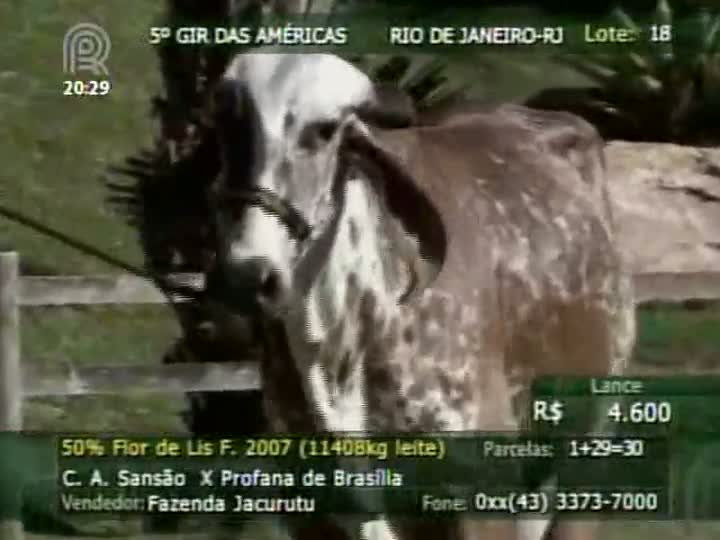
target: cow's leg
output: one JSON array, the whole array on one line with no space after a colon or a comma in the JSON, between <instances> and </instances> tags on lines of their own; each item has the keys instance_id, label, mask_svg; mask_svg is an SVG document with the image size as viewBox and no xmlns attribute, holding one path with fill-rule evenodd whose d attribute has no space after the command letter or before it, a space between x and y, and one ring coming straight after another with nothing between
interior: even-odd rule
<instances>
[{"instance_id":1,"label":"cow's leg","mask_svg":"<svg viewBox=\"0 0 720 540\"><path fill-rule=\"evenodd\" d=\"M362 524L360 531L360 536L361 540L399 540L400 538L397 533L393 531L389 521L385 519L376 519L378 520L369 521Z\"/></svg>"},{"instance_id":2,"label":"cow's leg","mask_svg":"<svg viewBox=\"0 0 720 540\"><path fill-rule=\"evenodd\" d=\"M626 372L631 360L636 338L636 312L631 275L624 275L617 278L615 292L611 299L609 312L610 316L609 324L610 358L609 372L613 375L621 375ZM600 523L595 521L559 521L554 524L546 540L593 540L597 538ZM594 431L606 431L609 427L606 415L601 412L597 416ZM614 396L616 402L619 396Z\"/></svg>"},{"instance_id":3,"label":"cow's leg","mask_svg":"<svg viewBox=\"0 0 720 540\"><path fill-rule=\"evenodd\" d=\"M627 281L616 277L616 284L609 291L605 284L596 284L596 294L579 294L552 305L541 306L521 324L511 325L507 330L511 337L506 352L507 369L511 372L539 375L543 373L594 376L622 373L627 365L634 340L634 308ZM591 540L597 529L597 523L559 521L551 518L523 521L518 524L518 540ZM582 430L588 432L606 431L610 427L603 407L598 403L598 407L582 412ZM557 471L547 470L541 476L550 475L543 481L551 492L555 490L552 484ZM516 412L527 411L527 395L516 404Z\"/></svg>"},{"instance_id":4,"label":"cow's leg","mask_svg":"<svg viewBox=\"0 0 720 540\"><path fill-rule=\"evenodd\" d=\"M362 522L355 519L344 519L334 520L327 518L319 518L310 520L306 519L288 521L292 540L399 540L398 536L392 532L390 527L384 519ZM445 539L447 537L437 537Z\"/></svg>"},{"instance_id":5,"label":"cow's leg","mask_svg":"<svg viewBox=\"0 0 720 540\"><path fill-rule=\"evenodd\" d=\"M422 540L426 539L461 540L468 538L481 538L472 531L471 536L467 536L468 530L464 530L460 520L445 519L435 520L431 519L411 520L406 520L394 519L391 526L394 535L389 538L400 540ZM486 538L496 538L491 535Z\"/></svg>"},{"instance_id":6,"label":"cow's leg","mask_svg":"<svg viewBox=\"0 0 720 540\"><path fill-rule=\"evenodd\" d=\"M621 375L627 371L631 360L636 338L636 312L632 282L632 277L628 275L623 275L616 278L614 293L610 298L609 314L610 318L608 324L610 347L610 356L609 373L613 375ZM546 540L594 540L601 523L592 521L561 521L554 524ZM609 427L607 416L603 413L604 409L601 406L592 431L607 431ZM617 401L619 397L613 395L613 401Z\"/></svg>"},{"instance_id":7,"label":"cow's leg","mask_svg":"<svg viewBox=\"0 0 720 540\"><path fill-rule=\"evenodd\" d=\"M288 520L288 527L292 540L352 540L345 530L332 520L324 518L318 518L316 519L292 519Z\"/></svg>"},{"instance_id":8,"label":"cow's leg","mask_svg":"<svg viewBox=\"0 0 720 540\"><path fill-rule=\"evenodd\" d=\"M402 521L380 518L375 520L360 523L352 519L343 520L342 525L335 521L328 519L304 520L296 520L290 523L289 529L293 540L398 540L423 540L431 538L441 540L459 540L466 538L459 533L458 525L450 520L445 519L437 521L427 520Z\"/></svg>"},{"instance_id":9,"label":"cow's leg","mask_svg":"<svg viewBox=\"0 0 720 540\"><path fill-rule=\"evenodd\" d=\"M601 523L594 521L563 521L557 523L553 528L548 537L544 540L593 540L598 537L597 533Z\"/></svg>"}]
</instances>

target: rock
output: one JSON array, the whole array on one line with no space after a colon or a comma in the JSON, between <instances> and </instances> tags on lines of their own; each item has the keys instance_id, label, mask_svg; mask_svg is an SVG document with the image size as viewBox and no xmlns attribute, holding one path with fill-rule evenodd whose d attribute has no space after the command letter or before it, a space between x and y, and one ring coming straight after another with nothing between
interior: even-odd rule
<instances>
[{"instance_id":1,"label":"rock","mask_svg":"<svg viewBox=\"0 0 720 540\"><path fill-rule=\"evenodd\" d=\"M623 252L634 273L673 272L720 272L720 148L700 148L670 144L611 141L605 146L609 186Z\"/></svg>"}]
</instances>

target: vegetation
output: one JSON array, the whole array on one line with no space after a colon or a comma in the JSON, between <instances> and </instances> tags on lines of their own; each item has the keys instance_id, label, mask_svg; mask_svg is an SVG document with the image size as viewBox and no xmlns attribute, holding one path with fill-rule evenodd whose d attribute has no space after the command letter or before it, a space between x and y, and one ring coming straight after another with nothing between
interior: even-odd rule
<instances>
[{"instance_id":1,"label":"vegetation","mask_svg":"<svg viewBox=\"0 0 720 540\"><path fill-rule=\"evenodd\" d=\"M652 43L647 35L649 26L636 21L624 10L617 8L612 13L612 22L619 26L643 33L643 38L632 44L623 44L621 50L598 49L604 52L595 52L591 49L581 55L559 55L556 61L570 66L590 79L597 86L580 92L545 92L530 101L535 106L571 110L585 117L598 127L607 138L665 142L700 145L712 145L720 142L720 18L720 12L713 14L708 8L676 21L668 0L659 0L651 24L657 25L659 35L664 27L671 30L671 41Z\"/></svg>"}]
</instances>

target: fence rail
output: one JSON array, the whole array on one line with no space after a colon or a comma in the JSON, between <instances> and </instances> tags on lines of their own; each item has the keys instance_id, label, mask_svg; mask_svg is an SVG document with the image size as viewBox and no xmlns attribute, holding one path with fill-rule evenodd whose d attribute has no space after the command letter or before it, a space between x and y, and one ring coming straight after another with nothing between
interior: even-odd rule
<instances>
[{"instance_id":1,"label":"fence rail","mask_svg":"<svg viewBox=\"0 0 720 540\"><path fill-rule=\"evenodd\" d=\"M259 389L261 385L258 362L254 361L228 363L175 364L159 365L130 365L116 364L104 366L80 367L67 365L62 369L42 369L29 365L23 366L22 393L25 398L34 397L125 393L131 387L133 391L179 393L190 392L246 391Z\"/></svg>"},{"instance_id":2,"label":"fence rail","mask_svg":"<svg viewBox=\"0 0 720 540\"><path fill-rule=\"evenodd\" d=\"M22 409L23 398L22 387L22 375L20 359L20 337L19 304L18 300L19 266L17 253L0 253L0 431L21 431L23 426ZM0 538L10 540L21 540L24 536L22 520L5 518L0 520ZM21 508L14 508L16 515L20 513Z\"/></svg>"},{"instance_id":3,"label":"fence rail","mask_svg":"<svg viewBox=\"0 0 720 540\"><path fill-rule=\"evenodd\" d=\"M0 253L0 430L21 426L19 403L26 397L119 393L129 388L151 392L189 392L240 391L260 389L260 378L257 362L252 359L236 363L175 364L144 366L118 364L94 367L55 366L51 369L41 369L29 364L20 369L18 306L118 305L125 304L165 304L169 299L149 281L132 275L64 276L40 276L20 277L17 270L18 256L14 253ZM637 274L634 279L638 303L661 301L675 302L693 299L720 300L720 272L672 273ZM173 282L198 288L204 287L203 276L196 274L178 274L170 276Z\"/></svg>"},{"instance_id":4,"label":"fence rail","mask_svg":"<svg viewBox=\"0 0 720 540\"><path fill-rule=\"evenodd\" d=\"M116 393L129 387L150 392L186 392L239 391L260 389L260 378L257 363L251 359L237 363L174 364L145 366L118 365L95 367L74 367L70 365L42 370L31 365L20 367L19 318L18 307L24 306L109 305L132 304L165 304L169 299L149 281L132 275L68 276L42 276L22 277L18 276L18 255L14 253L0 253L0 430L21 429L21 402L24 397ZM720 272L639 274L635 276L636 299L640 303L658 301L676 302L691 299L720 300ZM198 288L203 288L203 277L197 274L179 274L171 276L173 282Z\"/></svg>"},{"instance_id":5,"label":"fence rail","mask_svg":"<svg viewBox=\"0 0 720 540\"><path fill-rule=\"evenodd\" d=\"M126 392L128 388L151 392L223 391L228 390L241 391L261 388L257 362L230 363L184 364L141 366L120 365L93 367L53 366L53 369L40 369L29 363L21 366L20 331L20 306L104 305L133 304L165 304L169 299L148 281L132 276L82 276L19 277L18 253L0 253L0 431L21 431L23 427L22 403L28 397L94 394L116 394ZM24 528L20 518L0 518L0 540L24 540ZM171 276L174 282L195 287L198 275ZM9 509L18 517L21 513L20 507Z\"/></svg>"},{"instance_id":6,"label":"fence rail","mask_svg":"<svg viewBox=\"0 0 720 540\"><path fill-rule=\"evenodd\" d=\"M19 284L19 301L21 306L101 305L136 304L165 304L169 299L149 280L128 274L128 275L70 276L41 276L23 277ZM180 285L186 285L196 288L202 288L204 284L203 276L199 274L178 274L169 276L171 281ZM181 297L176 297L175 301L186 301Z\"/></svg>"},{"instance_id":7,"label":"fence rail","mask_svg":"<svg viewBox=\"0 0 720 540\"><path fill-rule=\"evenodd\" d=\"M689 300L720 300L720 272L710 272L674 273L669 272L640 274L634 276L636 302L641 303L655 301L678 302Z\"/></svg>"},{"instance_id":8,"label":"fence rail","mask_svg":"<svg viewBox=\"0 0 720 540\"><path fill-rule=\"evenodd\" d=\"M168 298L149 281L132 275L101 275L97 276L40 276L24 277L19 280L18 302L22 306L102 305L135 304L163 304L168 302ZM720 271L714 272L673 273L669 272L639 274L634 277L637 301L640 303L652 301L663 301L674 302L693 299L720 300ZM172 282L200 289L204 287L203 275L187 273L171 275ZM180 302L186 301L181 296L173 300Z\"/></svg>"}]
</instances>

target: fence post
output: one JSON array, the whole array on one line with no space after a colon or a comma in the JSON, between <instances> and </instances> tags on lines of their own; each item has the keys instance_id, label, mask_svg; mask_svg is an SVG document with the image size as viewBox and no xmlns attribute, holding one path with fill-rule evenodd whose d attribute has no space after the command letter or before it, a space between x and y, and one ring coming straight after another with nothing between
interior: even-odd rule
<instances>
[{"instance_id":1,"label":"fence post","mask_svg":"<svg viewBox=\"0 0 720 540\"><path fill-rule=\"evenodd\" d=\"M0 432L6 431L17 432L22 430L22 401L23 397L20 358L19 319L19 304L18 299L19 285L18 254L14 252L2 252L0 256ZM0 540L21 540L23 536L23 525L18 514L18 520L7 519L0 522Z\"/></svg>"}]
</instances>

